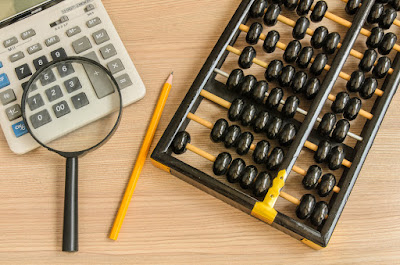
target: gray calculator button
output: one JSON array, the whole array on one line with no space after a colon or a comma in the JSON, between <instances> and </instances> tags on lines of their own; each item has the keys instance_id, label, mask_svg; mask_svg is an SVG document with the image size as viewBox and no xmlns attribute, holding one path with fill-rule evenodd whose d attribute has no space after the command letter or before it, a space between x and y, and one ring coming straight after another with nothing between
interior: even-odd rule
<instances>
[{"instance_id":1,"label":"gray calculator button","mask_svg":"<svg viewBox=\"0 0 400 265\"><path fill-rule=\"evenodd\" d=\"M72 44L74 51L78 54L83 52L91 48L92 48L92 46L88 38L85 36L73 42L72 43Z\"/></svg>"},{"instance_id":2,"label":"gray calculator button","mask_svg":"<svg viewBox=\"0 0 400 265\"><path fill-rule=\"evenodd\" d=\"M34 128L36 129L52 121L51 116L50 118L49 112L45 109L41 111L31 116L30 115L30 120Z\"/></svg>"},{"instance_id":3,"label":"gray calculator button","mask_svg":"<svg viewBox=\"0 0 400 265\"><path fill-rule=\"evenodd\" d=\"M70 113L70 109L66 101L64 100L52 106L52 108L57 118L59 118L69 113Z\"/></svg>"},{"instance_id":4,"label":"gray calculator button","mask_svg":"<svg viewBox=\"0 0 400 265\"><path fill-rule=\"evenodd\" d=\"M95 9L94 5L92 4L90 4L86 6L84 10L86 11L84 12L88 12Z\"/></svg>"},{"instance_id":5,"label":"gray calculator button","mask_svg":"<svg viewBox=\"0 0 400 265\"><path fill-rule=\"evenodd\" d=\"M7 48L18 43L18 39L15 37L11 37L13 38L10 38L4 41L3 44L5 48Z\"/></svg>"},{"instance_id":6,"label":"gray calculator button","mask_svg":"<svg viewBox=\"0 0 400 265\"><path fill-rule=\"evenodd\" d=\"M2 105L6 105L16 100L16 97L14 91L11 89L9 89L0 93L0 98Z\"/></svg>"},{"instance_id":7,"label":"gray calculator button","mask_svg":"<svg viewBox=\"0 0 400 265\"><path fill-rule=\"evenodd\" d=\"M31 83L30 90L31 92L37 89L36 83ZM23 89L24 90L25 90L27 85L29 82L30 81L27 81L23 83L22 82L21 86Z\"/></svg>"},{"instance_id":8,"label":"gray calculator button","mask_svg":"<svg viewBox=\"0 0 400 265\"><path fill-rule=\"evenodd\" d=\"M79 109L89 104L88 98L87 98L86 94L82 92L72 97L71 96L71 100L75 108L75 109Z\"/></svg>"},{"instance_id":9,"label":"gray calculator button","mask_svg":"<svg viewBox=\"0 0 400 265\"><path fill-rule=\"evenodd\" d=\"M36 32L32 29L30 29L26 31L22 33L21 32L21 37L23 40L27 39L36 35Z\"/></svg>"},{"instance_id":10,"label":"gray calculator button","mask_svg":"<svg viewBox=\"0 0 400 265\"><path fill-rule=\"evenodd\" d=\"M27 50L29 54L32 54L37 52L41 50L42 50L42 46L38 43L36 44L35 44L29 47L28 48Z\"/></svg>"},{"instance_id":11,"label":"gray calculator button","mask_svg":"<svg viewBox=\"0 0 400 265\"><path fill-rule=\"evenodd\" d=\"M117 53L116 49L115 48L112 44L109 44L105 46L100 49L100 52L103 58L106 59L110 58L111 57L116 55Z\"/></svg>"},{"instance_id":12,"label":"gray calculator button","mask_svg":"<svg viewBox=\"0 0 400 265\"><path fill-rule=\"evenodd\" d=\"M46 71L41 72L40 77L41 85L44 86L45 86L57 80L52 70L50 69L48 70L44 70Z\"/></svg>"},{"instance_id":13,"label":"gray calculator button","mask_svg":"<svg viewBox=\"0 0 400 265\"><path fill-rule=\"evenodd\" d=\"M68 93L71 93L81 88L82 88L82 86L78 78L76 77L74 77L68 80L64 81L64 85L67 90Z\"/></svg>"},{"instance_id":14,"label":"gray calculator button","mask_svg":"<svg viewBox=\"0 0 400 265\"><path fill-rule=\"evenodd\" d=\"M81 30L79 26L74 26L76 27L71 28L66 31L67 36L70 37L71 37L81 32Z\"/></svg>"},{"instance_id":15,"label":"gray calculator button","mask_svg":"<svg viewBox=\"0 0 400 265\"><path fill-rule=\"evenodd\" d=\"M59 21L62 23L63 23L69 20L68 16L62 16Z\"/></svg>"},{"instance_id":16,"label":"gray calculator button","mask_svg":"<svg viewBox=\"0 0 400 265\"><path fill-rule=\"evenodd\" d=\"M107 66L111 72L113 74L117 73L125 69L120 59L116 59L107 64Z\"/></svg>"},{"instance_id":17,"label":"gray calculator button","mask_svg":"<svg viewBox=\"0 0 400 265\"><path fill-rule=\"evenodd\" d=\"M92 36L96 44L101 44L109 40L110 39L107 33L104 29L102 29L92 34Z\"/></svg>"},{"instance_id":18,"label":"gray calculator button","mask_svg":"<svg viewBox=\"0 0 400 265\"><path fill-rule=\"evenodd\" d=\"M16 104L6 109L5 111L10 122L22 116L22 114L21 110L20 105Z\"/></svg>"},{"instance_id":19,"label":"gray calculator button","mask_svg":"<svg viewBox=\"0 0 400 265\"><path fill-rule=\"evenodd\" d=\"M44 105L44 102L40 94L37 94L33 96L28 98L27 101L28 104L31 111L33 111L39 108Z\"/></svg>"},{"instance_id":20,"label":"gray calculator button","mask_svg":"<svg viewBox=\"0 0 400 265\"><path fill-rule=\"evenodd\" d=\"M83 56L84 57L85 57L89 59L91 59L99 63L100 63L100 62L95 52L93 51Z\"/></svg>"},{"instance_id":21,"label":"gray calculator button","mask_svg":"<svg viewBox=\"0 0 400 265\"><path fill-rule=\"evenodd\" d=\"M132 83L132 82L128 74L124 74L120 76L115 78L119 86L119 90L120 88L121 90L133 84Z\"/></svg>"},{"instance_id":22,"label":"gray calculator button","mask_svg":"<svg viewBox=\"0 0 400 265\"><path fill-rule=\"evenodd\" d=\"M53 36L45 40L45 43L47 47L48 47L59 42L60 40L61 39L57 36Z\"/></svg>"},{"instance_id":23,"label":"gray calculator button","mask_svg":"<svg viewBox=\"0 0 400 265\"><path fill-rule=\"evenodd\" d=\"M64 63L57 65L58 74L59 73L61 77L64 77L71 74L75 72L73 67L71 63Z\"/></svg>"},{"instance_id":24,"label":"gray calculator button","mask_svg":"<svg viewBox=\"0 0 400 265\"><path fill-rule=\"evenodd\" d=\"M91 28L99 24L101 24L101 21L99 17L95 17L97 18L93 18L86 22L87 27L90 28Z\"/></svg>"},{"instance_id":25,"label":"gray calculator button","mask_svg":"<svg viewBox=\"0 0 400 265\"><path fill-rule=\"evenodd\" d=\"M57 85L55 86L50 88L45 91L47 97L50 102L51 102L57 99L62 97L63 95L63 94L59 85Z\"/></svg>"},{"instance_id":26,"label":"gray calculator button","mask_svg":"<svg viewBox=\"0 0 400 265\"><path fill-rule=\"evenodd\" d=\"M97 67L90 65L85 64L84 67L86 72L98 98L100 99L114 92L114 87L110 82L108 76L100 73Z\"/></svg>"},{"instance_id":27,"label":"gray calculator button","mask_svg":"<svg viewBox=\"0 0 400 265\"><path fill-rule=\"evenodd\" d=\"M15 62L25 57L23 52L21 51L18 52L9 56L9 58L11 62Z\"/></svg>"}]
</instances>

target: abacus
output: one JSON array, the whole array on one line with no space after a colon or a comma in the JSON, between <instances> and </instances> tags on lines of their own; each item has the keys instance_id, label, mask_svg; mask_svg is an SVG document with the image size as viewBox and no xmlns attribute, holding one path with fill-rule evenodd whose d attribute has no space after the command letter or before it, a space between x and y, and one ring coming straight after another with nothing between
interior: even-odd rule
<instances>
[{"instance_id":1,"label":"abacus","mask_svg":"<svg viewBox=\"0 0 400 265\"><path fill-rule=\"evenodd\" d=\"M400 60L396 34L387 30L395 31L400 24L396 14L400 9L400 1L344 0L335 2L343 11L344 18L328 10L328 2L308 0L243 0L209 56L161 138L151 156L155 165L249 214L283 231L315 249L326 247L329 241L400 81ZM189 134L189 128L194 126L208 136L197 140ZM340 36L337 32L328 30L328 23L347 29L345 36ZM213 108L211 117L205 119L200 111L205 103L208 109ZM274 29L278 23L287 27L289 34ZM306 164L310 155L315 162L310 166ZM185 156L197 156L188 163Z\"/></svg>"}]
</instances>

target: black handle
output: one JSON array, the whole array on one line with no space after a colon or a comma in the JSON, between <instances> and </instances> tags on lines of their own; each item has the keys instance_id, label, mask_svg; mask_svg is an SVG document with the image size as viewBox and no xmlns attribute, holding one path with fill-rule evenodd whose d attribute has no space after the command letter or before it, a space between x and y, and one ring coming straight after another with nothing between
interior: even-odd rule
<instances>
[{"instance_id":1,"label":"black handle","mask_svg":"<svg viewBox=\"0 0 400 265\"><path fill-rule=\"evenodd\" d=\"M64 213L63 236L63 243L62 250L68 252L74 252L78 251L78 157L73 157L71 158L67 158L66 165L65 195L64 198Z\"/></svg>"}]
</instances>

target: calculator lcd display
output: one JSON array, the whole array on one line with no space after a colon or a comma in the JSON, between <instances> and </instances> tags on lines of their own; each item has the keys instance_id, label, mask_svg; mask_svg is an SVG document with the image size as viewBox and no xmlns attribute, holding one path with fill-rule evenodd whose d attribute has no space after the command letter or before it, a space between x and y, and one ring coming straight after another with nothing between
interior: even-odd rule
<instances>
[{"instance_id":1,"label":"calculator lcd display","mask_svg":"<svg viewBox=\"0 0 400 265\"><path fill-rule=\"evenodd\" d=\"M13 16L31 8L45 2L48 2L48 0L1 0L0 3L0 21Z\"/></svg>"}]
</instances>

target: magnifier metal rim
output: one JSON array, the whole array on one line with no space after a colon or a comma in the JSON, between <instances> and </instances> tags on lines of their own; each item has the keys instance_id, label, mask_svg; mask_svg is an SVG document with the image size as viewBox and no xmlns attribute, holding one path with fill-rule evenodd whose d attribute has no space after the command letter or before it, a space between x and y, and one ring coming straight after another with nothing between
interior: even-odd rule
<instances>
[{"instance_id":1,"label":"magnifier metal rim","mask_svg":"<svg viewBox=\"0 0 400 265\"><path fill-rule=\"evenodd\" d=\"M107 141L114 133L118 127L121 119L122 111L122 97L120 89L118 83L110 71L103 66L99 63L91 59L85 57L75 56L70 56L62 59L58 59L50 62L46 64L32 75L27 84L22 96L21 103L22 118L28 131L33 138L42 146L53 152L54 152L66 158L71 157L77 157L82 155L87 152L91 151L99 147ZM117 121L115 123L113 127L107 135L100 142L93 146L89 148L83 150L71 152L65 152L54 149L48 146L39 140L32 131L27 121L25 110L25 104L29 89L33 82L41 73L47 70L54 65L60 63L67 62L71 62L73 61L78 61L90 63L95 65L106 72L111 79L115 86L119 97L120 105Z\"/></svg>"}]
</instances>

